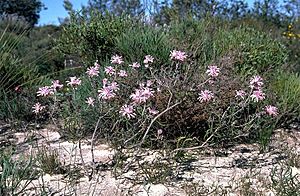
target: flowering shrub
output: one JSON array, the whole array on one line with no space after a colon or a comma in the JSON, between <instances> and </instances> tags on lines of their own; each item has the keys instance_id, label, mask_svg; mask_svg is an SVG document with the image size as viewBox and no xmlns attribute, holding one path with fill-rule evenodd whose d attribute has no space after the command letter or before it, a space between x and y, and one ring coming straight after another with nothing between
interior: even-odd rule
<instances>
[{"instance_id":1,"label":"flowering shrub","mask_svg":"<svg viewBox=\"0 0 300 196\"><path fill-rule=\"evenodd\" d=\"M36 96L53 98L53 103L66 97L62 107L55 108L66 114L63 118L65 127L73 126L69 131L76 130L77 137L82 137L95 131L99 138L104 138L117 145L126 145L153 141L153 139L171 142L182 136L195 137L199 141L216 139L229 140L250 134L254 130L258 130L254 125L264 125L265 120L270 123L272 118L276 117L279 112L275 105L265 105L268 96L264 86L264 79L257 75L250 78L245 83L237 76L233 77L235 73L231 65L220 62L207 67L206 71L196 66L188 58L188 54L181 51L173 50L170 54L170 64L162 66L160 70L153 68L151 64L155 64L155 58L149 55L137 62L125 62L121 56L114 55L107 66L99 65L97 61L92 67L87 68L86 74L80 77L72 76L66 83L65 87L71 87L65 92L59 92L63 85L58 81L53 81L52 85L39 88ZM46 108L37 102L33 107L33 112L37 114Z\"/></svg>"}]
</instances>

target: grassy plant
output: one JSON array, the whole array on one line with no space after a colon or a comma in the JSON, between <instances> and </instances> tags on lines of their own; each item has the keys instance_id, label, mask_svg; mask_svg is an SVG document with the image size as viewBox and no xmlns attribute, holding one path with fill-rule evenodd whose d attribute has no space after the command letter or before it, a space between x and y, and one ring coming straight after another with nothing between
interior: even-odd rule
<instances>
[{"instance_id":1,"label":"grassy plant","mask_svg":"<svg viewBox=\"0 0 300 196\"><path fill-rule=\"evenodd\" d=\"M0 119L13 118L19 118L24 116L30 107L27 103L28 103L30 98L26 97L25 94L30 95L30 90L25 88L34 84L40 84L40 79L36 67L32 64L27 65L21 59L16 56L16 49L21 42L27 31L23 31L17 35L7 30L10 26L8 26L1 32L0 39L0 100L1 98L0 104L1 108L0 113Z\"/></svg>"},{"instance_id":2,"label":"grassy plant","mask_svg":"<svg viewBox=\"0 0 300 196\"><path fill-rule=\"evenodd\" d=\"M127 60L131 63L142 60L146 55L151 54L155 59L157 68L158 70L160 65L168 63L169 57L169 53L173 47L170 42L170 38L168 34L164 29L160 28L156 29L151 26L138 24L133 27L129 29L117 38L117 50L126 57Z\"/></svg>"},{"instance_id":3,"label":"grassy plant","mask_svg":"<svg viewBox=\"0 0 300 196\"><path fill-rule=\"evenodd\" d=\"M276 195L283 196L295 196L300 194L300 185L299 174L293 174L292 169L292 168L288 166L285 166L281 167L275 167L272 171L271 176L271 180L272 182L271 187L276 191Z\"/></svg>"},{"instance_id":4,"label":"grassy plant","mask_svg":"<svg viewBox=\"0 0 300 196\"><path fill-rule=\"evenodd\" d=\"M300 99L299 101L300 93L300 78L299 74L293 73L284 72L283 70L279 70L276 76L273 80L272 84L272 88L276 95L277 95L278 105L280 109L281 113L279 120L279 124L287 125L295 120L299 118L300 110Z\"/></svg>"},{"instance_id":5,"label":"grassy plant","mask_svg":"<svg viewBox=\"0 0 300 196\"><path fill-rule=\"evenodd\" d=\"M7 32L7 31L8 26L2 33L0 36L0 42L1 46L0 51L0 72L1 76L0 85L3 90L7 91L13 89L19 85L23 84L24 82L28 82L33 79L37 77L37 73L35 68L33 66L31 67L27 65L23 65L21 61L21 59L17 58L14 54L16 48L20 42L21 42L26 31L19 35L13 35L13 33Z\"/></svg>"},{"instance_id":6,"label":"grassy plant","mask_svg":"<svg viewBox=\"0 0 300 196\"><path fill-rule=\"evenodd\" d=\"M33 167L35 163L35 161L31 156L27 159L20 157L16 160L13 157L14 153L12 152L6 152L0 151L1 155L0 162L2 169L1 173L0 174L0 194L5 196L8 195L19 195L23 193L23 192L28 186L31 182L33 180L38 177L38 172L35 171Z\"/></svg>"},{"instance_id":7,"label":"grassy plant","mask_svg":"<svg viewBox=\"0 0 300 196\"><path fill-rule=\"evenodd\" d=\"M51 175L54 174L64 174L65 172L61 163L60 164L59 156L58 152L54 150L49 149L45 147L41 147L43 148L40 148L37 156L37 161L39 166L42 170L44 172Z\"/></svg>"}]
</instances>

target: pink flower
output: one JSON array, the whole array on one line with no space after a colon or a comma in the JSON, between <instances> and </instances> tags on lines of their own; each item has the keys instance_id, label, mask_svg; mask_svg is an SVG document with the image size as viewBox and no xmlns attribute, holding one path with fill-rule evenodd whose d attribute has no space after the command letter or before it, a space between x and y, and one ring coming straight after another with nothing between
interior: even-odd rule
<instances>
[{"instance_id":1,"label":"pink flower","mask_svg":"<svg viewBox=\"0 0 300 196\"><path fill-rule=\"evenodd\" d=\"M40 87L38 91L37 92L37 96L44 96L53 95L54 93L53 87L52 89L50 86L43 86L45 87Z\"/></svg>"},{"instance_id":2,"label":"pink flower","mask_svg":"<svg viewBox=\"0 0 300 196\"><path fill-rule=\"evenodd\" d=\"M94 106L94 103L95 99L91 97L88 97L86 101L86 103L90 106Z\"/></svg>"},{"instance_id":3,"label":"pink flower","mask_svg":"<svg viewBox=\"0 0 300 196\"><path fill-rule=\"evenodd\" d=\"M118 86L119 86L117 82L113 82L108 86L106 87L110 88L112 91L116 91L120 89L119 88Z\"/></svg>"},{"instance_id":4,"label":"pink flower","mask_svg":"<svg viewBox=\"0 0 300 196\"><path fill-rule=\"evenodd\" d=\"M121 115L126 117L130 119L130 118L134 118L136 115L134 111L134 109L132 105L130 105L124 104L126 105L122 106L119 112Z\"/></svg>"},{"instance_id":5,"label":"pink flower","mask_svg":"<svg viewBox=\"0 0 300 196\"><path fill-rule=\"evenodd\" d=\"M154 62L154 58L150 55L146 55L144 60L143 63L146 64L153 63Z\"/></svg>"},{"instance_id":6,"label":"pink flower","mask_svg":"<svg viewBox=\"0 0 300 196\"><path fill-rule=\"evenodd\" d=\"M259 76L253 76L250 81L250 88L255 89L253 88L259 89L263 86L264 82L263 84L263 79Z\"/></svg>"},{"instance_id":7,"label":"pink flower","mask_svg":"<svg viewBox=\"0 0 300 196\"><path fill-rule=\"evenodd\" d=\"M143 98L142 91L140 89L136 89L135 91L136 92L131 95L130 94L130 98L134 101L133 102L137 104L142 103L144 99Z\"/></svg>"},{"instance_id":8,"label":"pink flower","mask_svg":"<svg viewBox=\"0 0 300 196\"><path fill-rule=\"evenodd\" d=\"M67 81L67 85L74 87L75 86L79 86L81 83L81 79L76 77L75 75L74 77L70 77L70 81Z\"/></svg>"},{"instance_id":9,"label":"pink flower","mask_svg":"<svg viewBox=\"0 0 300 196\"><path fill-rule=\"evenodd\" d=\"M92 66L94 67L89 67L86 72L90 77L97 76L99 75L99 67L97 66Z\"/></svg>"},{"instance_id":10,"label":"pink flower","mask_svg":"<svg viewBox=\"0 0 300 196\"><path fill-rule=\"evenodd\" d=\"M235 97L241 97L239 98L244 99L246 94L246 92L242 90L236 90L236 94Z\"/></svg>"},{"instance_id":11,"label":"pink flower","mask_svg":"<svg viewBox=\"0 0 300 196\"><path fill-rule=\"evenodd\" d=\"M207 71L205 72L209 75L207 76L216 77L220 74L220 68L219 68L216 66L209 66Z\"/></svg>"},{"instance_id":12,"label":"pink flower","mask_svg":"<svg viewBox=\"0 0 300 196\"><path fill-rule=\"evenodd\" d=\"M264 94L260 88L259 90L257 90L253 91L252 95L250 97L254 100L252 101L257 102L265 99L265 92Z\"/></svg>"},{"instance_id":13,"label":"pink flower","mask_svg":"<svg viewBox=\"0 0 300 196\"><path fill-rule=\"evenodd\" d=\"M139 68L141 65L139 63L135 62L129 65L129 66L133 68Z\"/></svg>"},{"instance_id":14,"label":"pink flower","mask_svg":"<svg viewBox=\"0 0 300 196\"><path fill-rule=\"evenodd\" d=\"M52 80L52 85L51 86L53 89L54 90L62 88L63 87L62 83L61 85L59 80L54 80L53 82Z\"/></svg>"},{"instance_id":15,"label":"pink flower","mask_svg":"<svg viewBox=\"0 0 300 196\"><path fill-rule=\"evenodd\" d=\"M198 100L201 102L207 102L214 98L214 96L212 92L208 90L203 90L205 91L201 91L199 95Z\"/></svg>"},{"instance_id":16,"label":"pink flower","mask_svg":"<svg viewBox=\"0 0 300 196\"><path fill-rule=\"evenodd\" d=\"M148 108L148 111L150 115L155 115L159 113L159 111L152 108Z\"/></svg>"},{"instance_id":17,"label":"pink flower","mask_svg":"<svg viewBox=\"0 0 300 196\"><path fill-rule=\"evenodd\" d=\"M130 95L130 97L133 101L136 104L145 103L149 98L153 96L154 91L150 88L148 87L144 87L142 88L136 89L134 94Z\"/></svg>"},{"instance_id":18,"label":"pink flower","mask_svg":"<svg viewBox=\"0 0 300 196\"><path fill-rule=\"evenodd\" d=\"M120 77L127 77L128 76L126 71L124 70L120 70L118 74Z\"/></svg>"},{"instance_id":19,"label":"pink flower","mask_svg":"<svg viewBox=\"0 0 300 196\"><path fill-rule=\"evenodd\" d=\"M274 106L269 105L265 107L265 110L268 115L273 116L274 116L274 117L278 115L278 108Z\"/></svg>"},{"instance_id":20,"label":"pink flower","mask_svg":"<svg viewBox=\"0 0 300 196\"><path fill-rule=\"evenodd\" d=\"M184 62L183 61L187 58L187 54L186 56L185 52L173 50L173 52L172 50L170 56L171 60L176 60Z\"/></svg>"},{"instance_id":21,"label":"pink flower","mask_svg":"<svg viewBox=\"0 0 300 196\"><path fill-rule=\"evenodd\" d=\"M122 60L122 56L114 55L111 59L111 63L116 64L121 64L125 61Z\"/></svg>"},{"instance_id":22,"label":"pink flower","mask_svg":"<svg viewBox=\"0 0 300 196\"><path fill-rule=\"evenodd\" d=\"M144 97L146 100L153 96L154 91L150 88L149 87L145 87L141 90L143 90L142 93Z\"/></svg>"},{"instance_id":23,"label":"pink flower","mask_svg":"<svg viewBox=\"0 0 300 196\"><path fill-rule=\"evenodd\" d=\"M106 74L111 75L109 76L115 75L115 69L111 66L107 66L104 71L105 71Z\"/></svg>"},{"instance_id":24,"label":"pink flower","mask_svg":"<svg viewBox=\"0 0 300 196\"><path fill-rule=\"evenodd\" d=\"M99 98L101 98L105 100L108 100L115 97L115 93L113 91L110 87L103 87L102 89L98 90L99 95L98 93Z\"/></svg>"},{"instance_id":25,"label":"pink flower","mask_svg":"<svg viewBox=\"0 0 300 196\"><path fill-rule=\"evenodd\" d=\"M45 110L45 106L42 106L39 102L35 104L32 108L33 108L33 112L36 114L40 113L44 108Z\"/></svg>"}]
</instances>

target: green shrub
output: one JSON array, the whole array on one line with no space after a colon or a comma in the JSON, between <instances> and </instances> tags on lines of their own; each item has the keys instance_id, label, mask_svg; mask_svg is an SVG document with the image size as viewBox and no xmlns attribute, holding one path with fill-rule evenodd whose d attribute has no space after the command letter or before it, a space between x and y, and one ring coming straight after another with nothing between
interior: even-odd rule
<instances>
[{"instance_id":1,"label":"green shrub","mask_svg":"<svg viewBox=\"0 0 300 196\"><path fill-rule=\"evenodd\" d=\"M116 38L124 32L131 26L131 22L124 17L117 17L112 15L108 13L104 15L98 12L93 12L88 19L84 17L79 14L74 14L71 16L69 24L65 25L63 28L63 32L60 38L57 42L58 46L58 51L62 53L66 57L71 59L78 63L91 64L97 60L101 61L106 59L116 52Z\"/></svg>"},{"instance_id":2,"label":"green shrub","mask_svg":"<svg viewBox=\"0 0 300 196\"><path fill-rule=\"evenodd\" d=\"M266 34L257 31L253 29L247 29L249 28L241 29L237 28L232 30L231 32L221 32L219 36L216 40L218 40L220 47L221 47L228 51L233 50L238 52L239 58L238 62L236 62L236 66L242 71L251 70L255 71L261 74L267 75L266 73L274 72L277 68L282 66L286 62L287 58L287 52L283 44L278 41L273 39Z\"/></svg>"}]
</instances>

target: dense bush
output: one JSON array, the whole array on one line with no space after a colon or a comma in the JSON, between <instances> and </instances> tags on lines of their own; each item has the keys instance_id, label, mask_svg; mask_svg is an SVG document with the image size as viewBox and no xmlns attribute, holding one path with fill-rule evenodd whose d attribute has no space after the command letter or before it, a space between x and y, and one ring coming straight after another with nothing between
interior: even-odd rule
<instances>
[{"instance_id":1,"label":"dense bush","mask_svg":"<svg viewBox=\"0 0 300 196\"><path fill-rule=\"evenodd\" d=\"M80 64L90 64L97 60L105 60L109 57L116 52L116 38L131 27L131 21L123 17L116 17L107 13L105 16L98 12L93 12L90 18L86 18L78 14L73 14L70 19L70 21L67 25L63 27L64 30L60 38L57 43L59 52L61 52L66 58L71 59Z\"/></svg>"}]
</instances>

